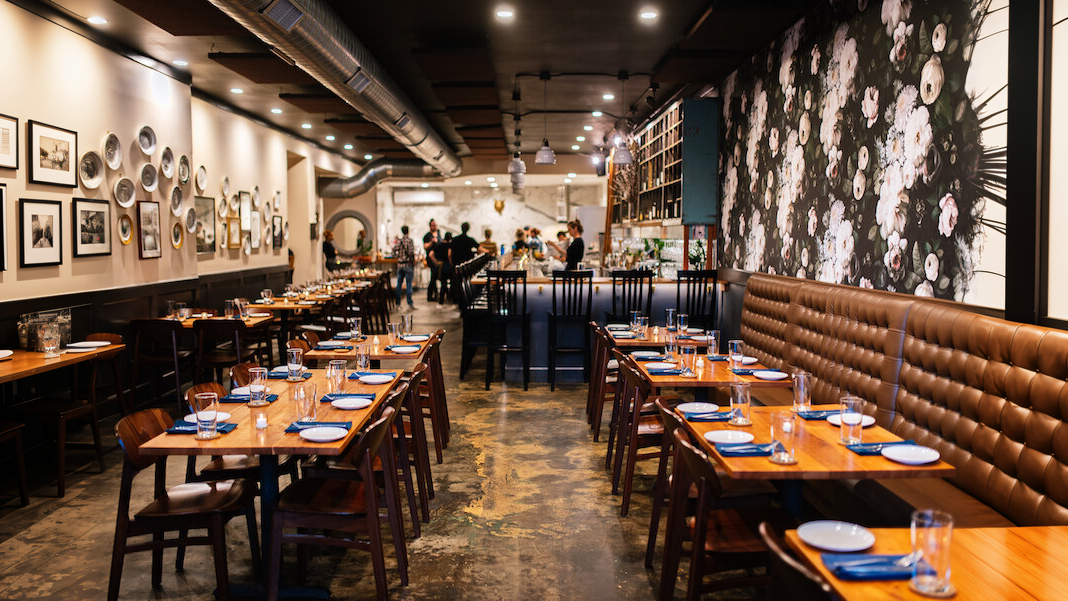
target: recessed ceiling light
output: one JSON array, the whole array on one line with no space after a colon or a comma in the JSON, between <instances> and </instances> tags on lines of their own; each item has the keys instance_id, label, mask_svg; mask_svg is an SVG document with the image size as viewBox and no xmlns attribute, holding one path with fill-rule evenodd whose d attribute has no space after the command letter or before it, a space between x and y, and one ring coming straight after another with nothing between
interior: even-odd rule
<instances>
[{"instance_id":1,"label":"recessed ceiling light","mask_svg":"<svg viewBox=\"0 0 1068 601\"><path fill-rule=\"evenodd\" d=\"M585 141L586 140L585 136L576 136L576 141L581 142Z\"/></svg>"},{"instance_id":2,"label":"recessed ceiling light","mask_svg":"<svg viewBox=\"0 0 1068 601\"><path fill-rule=\"evenodd\" d=\"M494 182L490 184L491 189L492 188L496 188L500 185L495 182Z\"/></svg>"},{"instance_id":3,"label":"recessed ceiling light","mask_svg":"<svg viewBox=\"0 0 1068 601\"><path fill-rule=\"evenodd\" d=\"M422 183L421 186L421 188L428 188L429 186L429 184L427 183Z\"/></svg>"},{"instance_id":4,"label":"recessed ceiling light","mask_svg":"<svg viewBox=\"0 0 1068 601\"><path fill-rule=\"evenodd\" d=\"M642 8L638 16L644 21L653 21L657 19L659 15L658 11L654 8L650 8Z\"/></svg>"},{"instance_id":5,"label":"recessed ceiling light","mask_svg":"<svg viewBox=\"0 0 1068 601\"><path fill-rule=\"evenodd\" d=\"M275 107L276 108L272 108L271 111L274 114L282 114L282 109Z\"/></svg>"},{"instance_id":6,"label":"recessed ceiling light","mask_svg":"<svg viewBox=\"0 0 1068 601\"><path fill-rule=\"evenodd\" d=\"M188 66L188 62L186 60L180 59L176 59L172 61L172 64L182 67Z\"/></svg>"},{"instance_id":7,"label":"recessed ceiling light","mask_svg":"<svg viewBox=\"0 0 1068 601\"><path fill-rule=\"evenodd\" d=\"M564 183L572 183L572 179L570 178L565 178L564 181Z\"/></svg>"},{"instance_id":8,"label":"recessed ceiling light","mask_svg":"<svg viewBox=\"0 0 1068 601\"><path fill-rule=\"evenodd\" d=\"M593 131L593 126L588 125L584 125L586 126L583 126L583 130L589 132L589 131Z\"/></svg>"},{"instance_id":9,"label":"recessed ceiling light","mask_svg":"<svg viewBox=\"0 0 1068 601\"><path fill-rule=\"evenodd\" d=\"M604 114L600 111L594 111L591 113L593 117L600 117Z\"/></svg>"},{"instance_id":10,"label":"recessed ceiling light","mask_svg":"<svg viewBox=\"0 0 1068 601\"><path fill-rule=\"evenodd\" d=\"M496 17L500 20L504 20L505 21L513 19L515 15L515 11L511 7L505 6L501 6L496 9L495 12Z\"/></svg>"},{"instance_id":11,"label":"recessed ceiling light","mask_svg":"<svg viewBox=\"0 0 1068 601\"><path fill-rule=\"evenodd\" d=\"M371 154L365 154L364 156L364 160L368 160L368 161L373 159L373 155Z\"/></svg>"},{"instance_id":12,"label":"recessed ceiling light","mask_svg":"<svg viewBox=\"0 0 1068 601\"><path fill-rule=\"evenodd\" d=\"M336 139L334 135L328 135L324 138L328 141L333 141Z\"/></svg>"},{"instance_id":13,"label":"recessed ceiling light","mask_svg":"<svg viewBox=\"0 0 1068 601\"><path fill-rule=\"evenodd\" d=\"M103 25L108 23L107 19L101 16L91 16L86 20L90 23L96 25Z\"/></svg>"},{"instance_id":14,"label":"recessed ceiling light","mask_svg":"<svg viewBox=\"0 0 1068 601\"><path fill-rule=\"evenodd\" d=\"M617 146L619 146L623 141L621 137L617 135L613 139L613 143Z\"/></svg>"},{"instance_id":15,"label":"recessed ceiling light","mask_svg":"<svg viewBox=\"0 0 1068 601\"><path fill-rule=\"evenodd\" d=\"M576 144L574 145L572 145L571 148L573 150L579 150L580 148L580 146Z\"/></svg>"},{"instance_id":16,"label":"recessed ceiling light","mask_svg":"<svg viewBox=\"0 0 1068 601\"><path fill-rule=\"evenodd\" d=\"M491 177L487 177L486 180L488 182L495 182L495 177L489 176Z\"/></svg>"},{"instance_id":17,"label":"recessed ceiling light","mask_svg":"<svg viewBox=\"0 0 1068 601\"><path fill-rule=\"evenodd\" d=\"M243 93L243 89L234 87L236 88L230 88L231 93L237 94L241 94Z\"/></svg>"},{"instance_id":18,"label":"recessed ceiling light","mask_svg":"<svg viewBox=\"0 0 1068 601\"><path fill-rule=\"evenodd\" d=\"M573 178L577 177L577 174L573 172L566 173L568 178Z\"/></svg>"},{"instance_id":19,"label":"recessed ceiling light","mask_svg":"<svg viewBox=\"0 0 1068 601\"><path fill-rule=\"evenodd\" d=\"M614 100L615 96L611 93L604 93L602 97L604 100L609 101Z\"/></svg>"},{"instance_id":20,"label":"recessed ceiling light","mask_svg":"<svg viewBox=\"0 0 1068 601\"><path fill-rule=\"evenodd\" d=\"M312 128L312 124L310 123L304 122L306 123L302 123L301 127L304 129L310 129Z\"/></svg>"},{"instance_id":21,"label":"recessed ceiling light","mask_svg":"<svg viewBox=\"0 0 1068 601\"><path fill-rule=\"evenodd\" d=\"M470 180L465 180L464 183L466 185L472 185L472 181Z\"/></svg>"},{"instance_id":22,"label":"recessed ceiling light","mask_svg":"<svg viewBox=\"0 0 1068 601\"><path fill-rule=\"evenodd\" d=\"M351 144L345 144L344 147L345 150L351 150L353 149L353 145Z\"/></svg>"}]
</instances>

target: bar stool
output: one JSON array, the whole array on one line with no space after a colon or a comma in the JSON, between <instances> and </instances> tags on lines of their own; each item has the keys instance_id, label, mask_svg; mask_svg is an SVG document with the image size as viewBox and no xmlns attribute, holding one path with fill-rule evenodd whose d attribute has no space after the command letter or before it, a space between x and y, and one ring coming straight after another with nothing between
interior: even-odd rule
<instances>
[{"instance_id":1,"label":"bar stool","mask_svg":"<svg viewBox=\"0 0 1068 601\"><path fill-rule=\"evenodd\" d=\"M27 481L23 447L22 440L22 430L25 424L13 422L0 422L0 443L10 441L14 442L17 467L18 485L22 507L26 507L29 503L28 486Z\"/></svg>"},{"instance_id":2,"label":"bar stool","mask_svg":"<svg viewBox=\"0 0 1068 601\"><path fill-rule=\"evenodd\" d=\"M138 319L130 321L135 337L131 383L131 394L137 389L139 372L146 367L155 372L163 372L164 376L168 369L173 370L176 405L181 409L183 404L181 392L181 363L191 361L192 351L179 348L178 341L184 328L179 321L159 319ZM155 399L158 378L150 376L150 387Z\"/></svg>"},{"instance_id":3,"label":"bar stool","mask_svg":"<svg viewBox=\"0 0 1068 601\"><path fill-rule=\"evenodd\" d=\"M591 350L589 333L584 329L590 320L592 308L592 286L593 270L587 271L552 271L552 310L548 314L549 341L547 354L549 368L550 390L555 390L558 355L562 353L573 354L581 354L583 359L583 380L588 383L591 363ZM581 344L574 346L558 346L559 329L561 326L574 328L576 325L582 332Z\"/></svg>"},{"instance_id":4,"label":"bar stool","mask_svg":"<svg viewBox=\"0 0 1068 601\"><path fill-rule=\"evenodd\" d=\"M677 274L677 284L676 305L678 313L689 315L689 326L706 329L715 329L716 301L716 270L679 270Z\"/></svg>"},{"instance_id":5,"label":"bar stool","mask_svg":"<svg viewBox=\"0 0 1068 601\"><path fill-rule=\"evenodd\" d=\"M608 322L629 322L631 311L640 311L645 315L649 315L651 310L652 288L653 271L645 270L619 270L611 272L613 290L612 295L612 310L606 316Z\"/></svg>"},{"instance_id":6,"label":"bar stool","mask_svg":"<svg viewBox=\"0 0 1068 601\"><path fill-rule=\"evenodd\" d=\"M501 354L501 371L503 380L508 353L518 353L522 354L523 370L523 388L528 391L530 370L530 316L527 310L526 272L507 270L487 270L487 294L489 314L489 332L487 350L487 364L484 389L488 390L492 377L495 355ZM520 337L518 344L509 343L508 336L510 326L518 326Z\"/></svg>"}]
</instances>

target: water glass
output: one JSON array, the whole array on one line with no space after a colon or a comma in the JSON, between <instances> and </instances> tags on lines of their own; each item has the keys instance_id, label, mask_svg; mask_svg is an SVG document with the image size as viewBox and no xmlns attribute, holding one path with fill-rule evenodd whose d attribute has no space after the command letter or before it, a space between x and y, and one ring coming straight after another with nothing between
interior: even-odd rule
<instances>
[{"instance_id":1,"label":"water glass","mask_svg":"<svg viewBox=\"0 0 1068 601\"><path fill-rule=\"evenodd\" d=\"M413 332L413 316L410 314L401 315L401 324L400 331L401 335L406 336L410 336Z\"/></svg>"},{"instance_id":2,"label":"water glass","mask_svg":"<svg viewBox=\"0 0 1068 601\"><path fill-rule=\"evenodd\" d=\"M350 320L350 335L353 340L358 339L362 336L362 317L352 317Z\"/></svg>"},{"instance_id":3,"label":"water glass","mask_svg":"<svg viewBox=\"0 0 1068 601\"><path fill-rule=\"evenodd\" d=\"M688 324L688 314L680 313L676 316L676 321L677 329L680 334L684 334L687 332Z\"/></svg>"},{"instance_id":4,"label":"water glass","mask_svg":"<svg viewBox=\"0 0 1068 601\"><path fill-rule=\"evenodd\" d=\"M240 319L245 320L249 319L249 309L248 307L249 303L248 299L243 298L235 299L235 304L237 308Z\"/></svg>"},{"instance_id":5,"label":"water glass","mask_svg":"<svg viewBox=\"0 0 1068 601\"><path fill-rule=\"evenodd\" d=\"M370 365L370 343L360 343L356 345L356 358L357 368L361 370L369 369Z\"/></svg>"},{"instance_id":6,"label":"water glass","mask_svg":"<svg viewBox=\"0 0 1068 601\"><path fill-rule=\"evenodd\" d=\"M264 304L270 302L273 297L273 290L264 288L266 289L261 290L260 293L261 300Z\"/></svg>"},{"instance_id":7,"label":"water glass","mask_svg":"<svg viewBox=\"0 0 1068 601\"><path fill-rule=\"evenodd\" d=\"M328 392L332 394L341 392L346 376L346 360L331 360L328 364L326 373L328 385Z\"/></svg>"},{"instance_id":8,"label":"water glass","mask_svg":"<svg viewBox=\"0 0 1068 601\"><path fill-rule=\"evenodd\" d=\"M215 392L196 393L191 403L192 414L195 416L197 428L196 438L203 440L212 439L217 436L218 396Z\"/></svg>"},{"instance_id":9,"label":"water glass","mask_svg":"<svg viewBox=\"0 0 1068 601\"><path fill-rule=\"evenodd\" d=\"M59 336L58 325L53 322L38 325L38 336L40 341L41 347L45 353L45 358L52 358L60 356L58 352L59 342Z\"/></svg>"},{"instance_id":10,"label":"water glass","mask_svg":"<svg viewBox=\"0 0 1068 601\"><path fill-rule=\"evenodd\" d=\"M639 311L630 311L630 324L632 332L637 335L639 332L641 312Z\"/></svg>"},{"instance_id":11,"label":"water glass","mask_svg":"<svg viewBox=\"0 0 1068 601\"><path fill-rule=\"evenodd\" d=\"M396 322L392 322L387 324L388 339L390 345L396 345L400 342L399 338L400 334L400 324Z\"/></svg>"},{"instance_id":12,"label":"water glass","mask_svg":"<svg viewBox=\"0 0 1068 601\"><path fill-rule=\"evenodd\" d=\"M186 303L180 302L176 304L176 308L177 314L179 319L183 320L191 318L192 313L192 308L186 305Z\"/></svg>"},{"instance_id":13,"label":"water glass","mask_svg":"<svg viewBox=\"0 0 1068 601\"><path fill-rule=\"evenodd\" d=\"M174 319L178 317L177 310L177 305L176 301L170 300L166 301L167 314L167 318Z\"/></svg>"},{"instance_id":14,"label":"water glass","mask_svg":"<svg viewBox=\"0 0 1068 601\"><path fill-rule=\"evenodd\" d=\"M729 359L731 368L743 368L744 352L744 341L736 339L729 341L728 345Z\"/></svg>"},{"instance_id":15,"label":"water glass","mask_svg":"<svg viewBox=\"0 0 1068 601\"><path fill-rule=\"evenodd\" d=\"M794 372L793 377L793 404L792 408L794 412L807 411L811 410L811 398L812 376L810 373L799 369Z\"/></svg>"},{"instance_id":16,"label":"water glass","mask_svg":"<svg viewBox=\"0 0 1068 601\"><path fill-rule=\"evenodd\" d=\"M697 345L692 343L685 343L679 345L681 361L681 365L683 369L683 376L696 376Z\"/></svg>"},{"instance_id":17,"label":"water glass","mask_svg":"<svg viewBox=\"0 0 1068 601\"><path fill-rule=\"evenodd\" d=\"M268 405L267 398L267 369L263 367L254 367L249 369L250 380L249 387L249 399L248 406L253 407L260 407Z\"/></svg>"},{"instance_id":18,"label":"water glass","mask_svg":"<svg viewBox=\"0 0 1068 601\"><path fill-rule=\"evenodd\" d=\"M292 382L297 381L302 381L303 367L303 349L299 348L289 348L286 353L287 357L287 380Z\"/></svg>"},{"instance_id":19,"label":"water glass","mask_svg":"<svg viewBox=\"0 0 1068 601\"><path fill-rule=\"evenodd\" d=\"M302 381L294 386L293 391L293 396L296 407L296 417L298 422L312 422L316 421L316 411L318 400L316 393L316 383L308 379L308 381Z\"/></svg>"},{"instance_id":20,"label":"water glass","mask_svg":"<svg viewBox=\"0 0 1068 601\"><path fill-rule=\"evenodd\" d=\"M955 593L955 588L950 581L951 569L950 561L952 532L954 523L951 515L945 512L931 509L913 511L911 522L911 533L912 551L920 554L922 559L913 563L913 574L909 585L912 590L922 595L938 597L949 597Z\"/></svg>"},{"instance_id":21,"label":"water glass","mask_svg":"<svg viewBox=\"0 0 1068 601\"><path fill-rule=\"evenodd\" d=\"M840 442L846 445L862 443L863 417L863 411L864 401L859 397L846 395L840 398L840 417L841 421L840 434Z\"/></svg>"},{"instance_id":22,"label":"water glass","mask_svg":"<svg viewBox=\"0 0 1068 601\"><path fill-rule=\"evenodd\" d=\"M285 284L285 295L288 296L293 296L295 292L295 288L294 284Z\"/></svg>"},{"instance_id":23,"label":"water glass","mask_svg":"<svg viewBox=\"0 0 1068 601\"><path fill-rule=\"evenodd\" d=\"M771 418L770 432L772 441L775 445L770 460L774 463L787 465L796 463L795 452L795 442L798 425L797 416L792 412L786 411L772 413Z\"/></svg>"},{"instance_id":24,"label":"water glass","mask_svg":"<svg viewBox=\"0 0 1068 601\"><path fill-rule=\"evenodd\" d=\"M678 351L677 333L673 331L665 331L665 341L664 354L668 356L669 358L675 355Z\"/></svg>"},{"instance_id":25,"label":"water glass","mask_svg":"<svg viewBox=\"0 0 1068 601\"><path fill-rule=\"evenodd\" d=\"M646 338L648 333L649 321L649 316L639 316L638 335L639 338Z\"/></svg>"},{"instance_id":26,"label":"water glass","mask_svg":"<svg viewBox=\"0 0 1068 601\"><path fill-rule=\"evenodd\" d=\"M732 413L732 417L728 423L737 426L747 426L751 425L750 414L751 403L750 392L750 384L743 382L731 383L731 392L730 405Z\"/></svg>"},{"instance_id":27,"label":"water glass","mask_svg":"<svg viewBox=\"0 0 1068 601\"><path fill-rule=\"evenodd\" d=\"M239 311L236 302L233 300L229 299L225 300L224 307L224 315L226 318L233 319L239 316Z\"/></svg>"},{"instance_id":28,"label":"water glass","mask_svg":"<svg viewBox=\"0 0 1068 601\"><path fill-rule=\"evenodd\" d=\"M720 334L719 330L708 330L706 334L707 336L707 348L706 352L709 357L713 357L719 355L719 344Z\"/></svg>"},{"instance_id":29,"label":"water glass","mask_svg":"<svg viewBox=\"0 0 1068 601\"><path fill-rule=\"evenodd\" d=\"M677 326L676 315L676 308L667 308L666 311L666 327L668 331L675 331Z\"/></svg>"}]
</instances>

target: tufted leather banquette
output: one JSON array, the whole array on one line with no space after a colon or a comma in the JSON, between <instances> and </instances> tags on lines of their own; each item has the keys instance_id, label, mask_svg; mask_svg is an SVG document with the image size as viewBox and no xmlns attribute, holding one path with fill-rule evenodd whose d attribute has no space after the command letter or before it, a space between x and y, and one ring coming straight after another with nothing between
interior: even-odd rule
<instances>
[{"instance_id":1,"label":"tufted leather banquette","mask_svg":"<svg viewBox=\"0 0 1068 601\"><path fill-rule=\"evenodd\" d=\"M880 424L900 436L940 450L942 457L958 469L951 482L925 480L863 481L853 484L856 493L899 520L912 507L943 507L955 515L960 526L984 526L1068 524L1068 378L1068 332L1006 321L970 312L962 304L760 274L750 277L743 308L743 338L754 354L779 367L801 367L814 374L813 403L834 403L844 390L867 399ZM759 311L759 316L745 316L751 306Z\"/></svg>"}]
</instances>

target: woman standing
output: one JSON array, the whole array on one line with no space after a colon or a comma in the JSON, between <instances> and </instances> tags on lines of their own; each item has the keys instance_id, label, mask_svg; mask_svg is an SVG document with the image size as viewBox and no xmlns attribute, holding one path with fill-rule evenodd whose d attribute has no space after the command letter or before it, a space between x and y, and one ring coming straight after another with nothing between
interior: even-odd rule
<instances>
[{"instance_id":1,"label":"woman standing","mask_svg":"<svg viewBox=\"0 0 1068 601\"><path fill-rule=\"evenodd\" d=\"M577 270L579 263L583 260L585 248L584 242L581 237L583 232L583 227L580 220L576 219L567 223L568 231L572 238L572 242L567 249L565 270Z\"/></svg>"}]
</instances>

